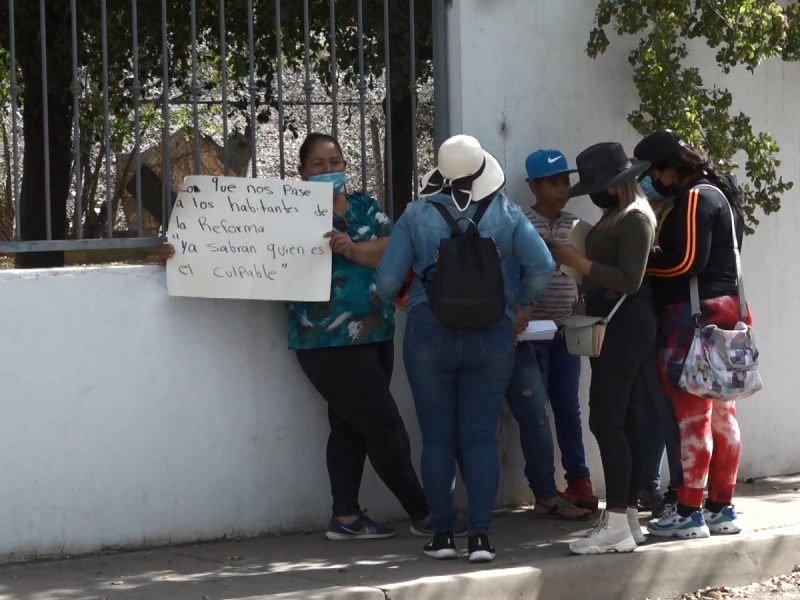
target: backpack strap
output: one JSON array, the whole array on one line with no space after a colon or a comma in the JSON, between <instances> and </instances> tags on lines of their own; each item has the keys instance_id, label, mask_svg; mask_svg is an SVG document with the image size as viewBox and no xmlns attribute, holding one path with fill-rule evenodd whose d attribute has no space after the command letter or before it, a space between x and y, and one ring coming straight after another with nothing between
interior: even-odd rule
<instances>
[{"instance_id":1,"label":"backpack strap","mask_svg":"<svg viewBox=\"0 0 800 600\"><path fill-rule=\"evenodd\" d=\"M452 234L452 236L457 237L463 235L463 232L456 221L445 206L437 202L429 202L441 215L450 227Z\"/></svg>"},{"instance_id":2,"label":"backpack strap","mask_svg":"<svg viewBox=\"0 0 800 600\"><path fill-rule=\"evenodd\" d=\"M471 220L476 227L477 227L483 217L488 209L490 204L496 196L494 196L479 203L478 207Z\"/></svg>"},{"instance_id":3,"label":"backpack strap","mask_svg":"<svg viewBox=\"0 0 800 600\"><path fill-rule=\"evenodd\" d=\"M471 218L464 217L456 220L445 206L437 202L429 202L441 215L450 227L453 237L463 236L465 232L458 226L458 221L465 220L475 228L476 234L478 225L488 209L494 197L492 197L479 203L478 207Z\"/></svg>"}]
</instances>

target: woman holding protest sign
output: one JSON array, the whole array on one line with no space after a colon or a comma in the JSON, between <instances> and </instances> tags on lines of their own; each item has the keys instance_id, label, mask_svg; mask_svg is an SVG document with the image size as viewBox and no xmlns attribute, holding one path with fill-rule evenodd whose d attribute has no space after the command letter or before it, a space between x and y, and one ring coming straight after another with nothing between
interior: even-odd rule
<instances>
[{"instance_id":1,"label":"woman holding protest sign","mask_svg":"<svg viewBox=\"0 0 800 600\"><path fill-rule=\"evenodd\" d=\"M393 527L376 523L361 510L358 500L360 485L367 456L379 476L398 499L412 520L412 534L427 536L433 532L424 493L412 464L409 437L389 387L394 365L394 307L381 301L375 290L375 268L383 256L392 227L390 220L376 201L364 193L346 193L346 162L336 139L325 134L311 133L300 147L298 173L304 181L331 182L334 193L332 231L325 235L333 251L330 301L324 302L288 302L289 326L289 349L295 350L298 363L308 379L328 404L328 416L331 429L327 446L327 463L333 499L333 515L326 535L330 540L391 538L397 533ZM168 260L175 252L171 245L163 244L161 257Z\"/></svg>"}]
</instances>

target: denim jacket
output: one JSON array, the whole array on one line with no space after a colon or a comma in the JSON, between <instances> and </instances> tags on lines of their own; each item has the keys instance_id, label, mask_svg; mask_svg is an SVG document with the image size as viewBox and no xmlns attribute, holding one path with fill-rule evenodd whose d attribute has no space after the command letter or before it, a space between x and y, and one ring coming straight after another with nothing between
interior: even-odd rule
<instances>
[{"instance_id":1,"label":"denim jacket","mask_svg":"<svg viewBox=\"0 0 800 600\"><path fill-rule=\"evenodd\" d=\"M408 308L427 302L427 297L422 285L420 275L433 261L442 238L450 238L450 228L430 202L436 202L447 206L454 218L471 218L477 209L477 204L470 205L464 213L458 213L449 195L439 194L424 200L410 203L396 224L384 255L377 269L377 293L385 303L394 303L411 267L416 275L410 286ZM500 252L505 278L505 292L508 316L514 321L515 316L513 306L521 304L533 304L543 297L555 267L551 254L538 233L519 207L511 202L502 192L495 197L479 224L478 229L482 236L494 238ZM507 275L516 270L511 259L515 259L522 276L521 282Z\"/></svg>"}]
</instances>

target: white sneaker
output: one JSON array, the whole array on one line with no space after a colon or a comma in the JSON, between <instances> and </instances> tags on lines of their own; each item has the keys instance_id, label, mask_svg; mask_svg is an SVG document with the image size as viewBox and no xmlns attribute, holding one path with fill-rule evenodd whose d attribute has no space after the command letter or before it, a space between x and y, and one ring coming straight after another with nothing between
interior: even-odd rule
<instances>
[{"instance_id":1,"label":"white sneaker","mask_svg":"<svg viewBox=\"0 0 800 600\"><path fill-rule=\"evenodd\" d=\"M592 530L582 539L570 544L570 549L574 554L586 555L603 554L617 552L632 552L638 547L632 535L626 514L621 514L604 511Z\"/></svg>"},{"instance_id":2,"label":"white sneaker","mask_svg":"<svg viewBox=\"0 0 800 600\"><path fill-rule=\"evenodd\" d=\"M719 513L714 513L704 508L703 511L703 517L711 533L716 534L725 534L729 535L742 533L743 529L738 516L733 505L725 506Z\"/></svg>"},{"instance_id":3,"label":"white sneaker","mask_svg":"<svg viewBox=\"0 0 800 600\"><path fill-rule=\"evenodd\" d=\"M651 534L658 537L675 537L685 539L709 538L710 534L709 528L705 520L701 511L696 511L689 517L681 517L675 506L668 505L660 518L651 520L648 525L648 529Z\"/></svg>"},{"instance_id":4,"label":"white sneaker","mask_svg":"<svg viewBox=\"0 0 800 600\"><path fill-rule=\"evenodd\" d=\"M639 516L638 509L629 507L627 510L627 520L633 538L637 545L645 543L646 539L639 521Z\"/></svg>"}]
</instances>

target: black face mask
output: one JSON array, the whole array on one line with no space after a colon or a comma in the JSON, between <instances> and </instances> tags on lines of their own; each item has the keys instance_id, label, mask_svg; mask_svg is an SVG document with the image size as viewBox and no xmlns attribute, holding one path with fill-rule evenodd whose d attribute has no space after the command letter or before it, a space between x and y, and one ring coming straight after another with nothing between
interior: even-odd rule
<instances>
[{"instance_id":1,"label":"black face mask","mask_svg":"<svg viewBox=\"0 0 800 600\"><path fill-rule=\"evenodd\" d=\"M619 201L619 196L608 193L608 191L603 191L597 193L589 194L591 201L598 207L604 210L612 209L618 205Z\"/></svg>"},{"instance_id":2,"label":"black face mask","mask_svg":"<svg viewBox=\"0 0 800 600\"><path fill-rule=\"evenodd\" d=\"M655 179L651 177L651 183L654 190L660 195L665 198L669 198L675 196L677 192L677 186L673 185L667 186L662 183L659 179Z\"/></svg>"}]
</instances>

